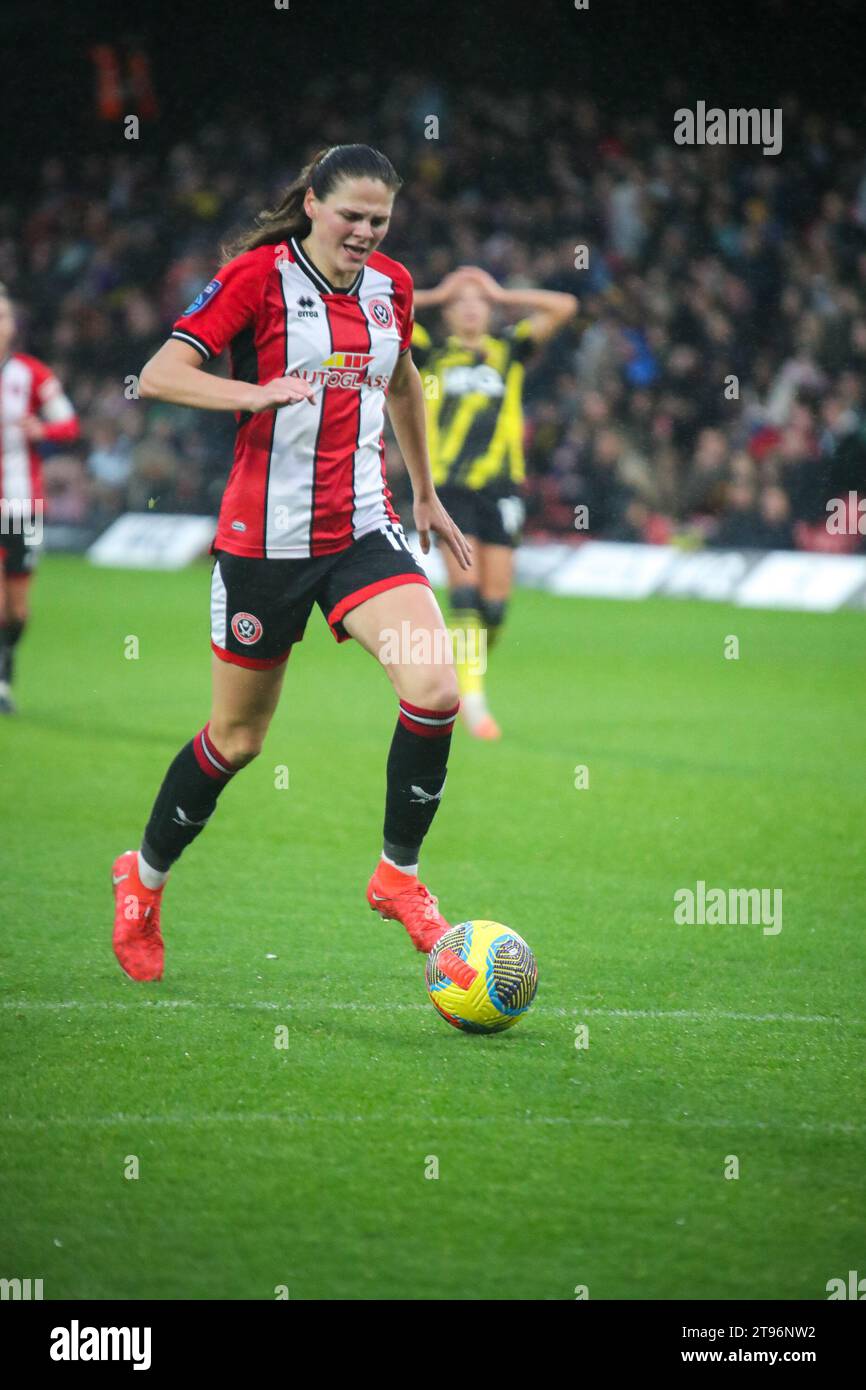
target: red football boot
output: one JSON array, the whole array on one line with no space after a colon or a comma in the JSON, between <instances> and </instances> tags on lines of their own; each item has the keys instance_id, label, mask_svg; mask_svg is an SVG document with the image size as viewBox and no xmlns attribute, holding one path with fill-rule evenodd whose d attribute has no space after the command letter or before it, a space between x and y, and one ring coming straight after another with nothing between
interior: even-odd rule
<instances>
[{"instance_id":1,"label":"red football boot","mask_svg":"<svg viewBox=\"0 0 866 1390\"><path fill-rule=\"evenodd\" d=\"M403 924L417 950L427 954L443 934L450 929L450 925L438 910L438 901L419 880L416 876L406 874L381 859L367 887L367 899L371 909L377 911L384 920L397 920Z\"/></svg>"},{"instance_id":2,"label":"red football boot","mask_svg":"<svg viewBox=\"0 0 866 1390\"><path fill-rule=\"evenodd\" d=\"M152 890L142 884L138 874L137 851L131 850L119 855L112 867L112 882L115 899L115 913L113 937L113 948L121 967L128 976L137 981L162 980L164 960L164 945L160 930L160 911L163 888Z\"/></svg>"}]
</instances>

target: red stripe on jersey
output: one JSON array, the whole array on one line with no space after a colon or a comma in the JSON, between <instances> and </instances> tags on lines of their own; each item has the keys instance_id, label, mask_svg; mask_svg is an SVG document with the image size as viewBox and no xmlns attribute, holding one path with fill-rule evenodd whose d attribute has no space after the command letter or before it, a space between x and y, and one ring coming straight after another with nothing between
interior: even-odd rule
<instances>
[{"instance_id":1,"label":"red stripe on jersey","mask_svg":"<svg viewBox=\"0 0 866 1390\"><path fill-rule=\"evenodd\" d=\"M353 531L355 454L358 447L361 412L361 390L348 385L324 386L319 430L314 460L313 497L310 533L310 555L315 556L332 553L342 549L351 541ZM349 296L323 295L323 301L328 319L333 354L347 354L347 359L334 370L344 372L358 371L360 378L367 370L352 360L352 354L370 354L370 336L368 323L357 299Z\"/></svg>"},{"instance_id":2,"label":"red stripe on jersey","mask_svg":"<svg viewBox=\"0 0 866 1390\"><path fill-rule=\"evenodd\" d=\"M412 278L404 265L378 251L371 254L368 265L390 279L391 283L391 299L400 336L400 349L401 353L410 347L414 321L414 291Z\"/></svg>"},{"instance_id":3,"label":"red stripe on jersey","mask_svg":"<svg viewBox=\"0 0 866 1390\"><path fill-rule=\"evenodd\" d=\"M385 446L384 436L382 436L379 443L381 472L383 487L383 498L387 514L390 520L398 525L401 525L400 518L392 503L392 494L387 482Z\"/></svg>"},{"instance_id":4,"label":"red stripe on jersey","mask_svg":"<svg viewBox=\"0 0 866 1390\"><path fill-rule=\"evenodd\" d=\"M216 547L231 550L240 539L247 555L253 547L263 559L265 555L267 496L271 456L277 416L275 411L265 411L238 419L234 461L221 504ZM254 331L245 328L230 341L231 368L233 377L266 384L286 371L286 311L279 272L273 264L266 275ZM241 534L231 524L239 521L245 526Z\"/></svg>"},{"instance_id":5,"label":"red stripe on jersey","mask_svg":"<svg viewBox=\"0 0 866 1390\"><path fill-rule=\"evenodd\" d=\"M421 573L408 572L375 581L351 593L340 600L327 616L327 621L338 640L345 640L336 631L336 626L349 611L377 594L405 584L418 583L431 587L426 577Z\"/></svg>"},{"instance_id":6,"label":"red stripe on jersey","mask_svg":"<svg viewBox=\"0 0 866 1390\"><path fill-rule=\"evenodd\" d=\"M44 499L41 455L35 443L27 440L20 428L22 420L29 415L39 416L42 408L41 390L52 377L50 369L38 359L24 353L14 352L0 366L0 419L4 427L0 430L0 496L33 503ZM77 419L69 422L68 440L75 439L77 432ZM4 470L4 444L9 453ZM49 432L46 426L46 439Z\"/></svg>"}]
</instances>

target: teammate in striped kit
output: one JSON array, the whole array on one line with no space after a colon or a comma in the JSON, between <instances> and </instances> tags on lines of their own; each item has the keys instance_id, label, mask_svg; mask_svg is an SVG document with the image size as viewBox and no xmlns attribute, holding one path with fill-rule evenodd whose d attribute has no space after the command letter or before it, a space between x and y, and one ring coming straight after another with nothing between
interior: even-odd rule
<instances>
[{"instance_id":1,"label":"teammate in striped kit","mask_svg":"<svg viewBox=\"0 0 866 1390\"><path fill-rule=\"evenodd\" d=\"M143 369L140 395L200 408L234 410L238 424L234 461L220 510L211 587L212 703L210 722L178 753L163 781L138 851L127 851L114 862L115 915L114 950L123 969L136 980L162 978L161 896L171 866L208 821L227 782L258 754L278 700L290 648L301 639L312 607L317 602L338 642L353 637L383 664L399 698L399 714L388 758L383 854L366 890L370 908L403 923L417 949L427 952L449 925L417 874L419 850L442 797L452 730L460 699L451 662L412 663L413 641L396 655L383 634L408 630L431 638L419 650L443 653L444 622L426 577L409 550L386 483L382 433L385 403L414 488L414 518L425 553L435 532L464 569L470 562L470 548L435 494L426 450L423 390L409 350L413 319L413 286L407 269L376 250L386 233L399 180L387 158L366 145L349 145L323 151L299 176L178 320L170 339ZM231 354L231 382L200 369L227 348Z\"/></svg>"},{"instance_id":2,"label":"teammate in striped kit","mask_svg":"<svg viewBox=\"0 0 866 1390\"><path fill-rule=\"evenodd\" d=\"M35 544L27 544L28 535L35 540L41 535L43 493L41 460L37 446L40 442L71 443L78 437L79 427L75 412L52 371L39 360L24 353L10 351L17 325L6 288L0 284L0 715L16 712L11 690L14 666L14 653L29 618L29 586L37 553Z\"/></svg>"}]
</instances>

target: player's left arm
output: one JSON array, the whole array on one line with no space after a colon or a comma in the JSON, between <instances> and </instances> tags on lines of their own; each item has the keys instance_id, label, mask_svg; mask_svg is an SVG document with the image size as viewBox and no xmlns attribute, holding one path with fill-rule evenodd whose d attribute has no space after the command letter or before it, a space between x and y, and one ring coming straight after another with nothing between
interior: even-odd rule
<instances>
[{"instance_id":1,"label":"player's left arm","mask_svg":"<svg viewBox=\"0 0 866 1390\"><path fill-rule=\"evenodd\" d=\"M77 439L80 431L78 418L71 402L64 392L59 381L41 362L34 374L35 378L30 412L21 422L22 431L30 442L72 443Z\"/></svg>"},{"instance_id":2,"label":"player's left arm","mask_svg":"<svg viewBox=\"0 0 866 1390\"><path fill-rule=\"evenodd\" d=\"M575 296L568 293L535 289L523 289L509 290L502 288L493 277L479 267L463 267L460 272L468 278L474 279L486 293L491 301L506 312L528 315L529 335L534 343L540 344L553 337L578 312L579 302Z\"/></svg>"},{"instance_id":3,"label":"player's left arm","mask_svg":"<svg viewBox=\"0 0 866 1390\"><path fill-rule=\"evenodd\" d=\"M399 358L388 388L387 407L394 433L413 486L413 512L422 550L426 555L430 548L430 531L436 533L456 557L462 568L469 568L471 551L466 539L447 513L436 493L432 478L427 446L424 398L421 376L412 360L411 351L405 350Z\"/></svg>"}]
</instances>

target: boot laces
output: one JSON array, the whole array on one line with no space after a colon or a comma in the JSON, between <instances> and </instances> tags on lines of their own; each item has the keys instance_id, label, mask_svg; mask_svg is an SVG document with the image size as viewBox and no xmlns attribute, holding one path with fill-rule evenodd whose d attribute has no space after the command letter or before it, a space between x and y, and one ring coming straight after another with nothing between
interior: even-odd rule
<instances>
[{"instance_id":1,"label":"boot laces","mask_svg":"<svg viewBox=\"0 0 866 1390\"><path fill-rule=\"evenodd\" d=\"M417 887L406 890L400 896L408 897L413 919L422 918L428 922L434 921L437 916L438 898L430 893L426 886L419 883Z\"/></svg>"}]
</instances>

